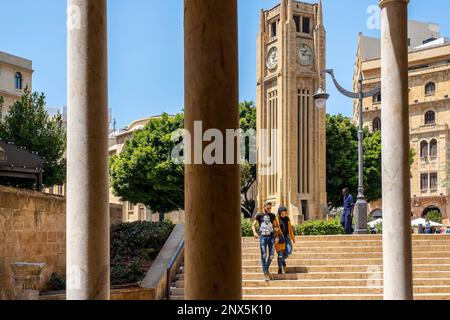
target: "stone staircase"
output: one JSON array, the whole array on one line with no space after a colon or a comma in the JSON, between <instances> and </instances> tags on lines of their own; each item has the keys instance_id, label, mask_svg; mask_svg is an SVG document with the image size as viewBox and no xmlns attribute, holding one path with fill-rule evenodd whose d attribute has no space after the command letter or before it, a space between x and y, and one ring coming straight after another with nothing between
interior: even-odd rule
<instances>
[{"instance_id":1,"label":"stone staircase","mask_svg":"<svg viewBox=\"0 0 450 320\"><path fill-rule=\"evenodd\" d=\"M277 267L276 254L271 269L271 282L266 282L261 272L259 242L251 238L243 238L242 252L243 292L244 300L382 300L383 294L382 237L377 235L365 235L361 236L340 236L298 237L293 254L288 261L287 275L277 275ZM450 236L442 235L413 235L414 299L419 300L450 300ZM171 300L184 300L184 269L181 270L171 291Z\"/></svg>"}]
</instances>

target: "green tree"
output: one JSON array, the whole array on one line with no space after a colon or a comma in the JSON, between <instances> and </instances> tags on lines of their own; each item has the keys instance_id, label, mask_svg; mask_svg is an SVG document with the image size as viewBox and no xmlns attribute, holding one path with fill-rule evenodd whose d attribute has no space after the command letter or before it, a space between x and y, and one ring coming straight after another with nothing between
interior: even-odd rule
<instances>
[{"instance_id":1,"label":"green tree","mask_svg":"<svg viewBox=\"0 0 450 320\"><path fill-rule=\"evenodd\" d=\"M110 169L111 183L114 194L124 201L144 204L162 215L172 211L184 208L184 168L183 164L172 162L172 151L178 143L172 140L172 133L184 127L184 114L178 114L173 117L165 114L158 118L151 119L144 129L135 132L133 138L127 141L123 153L112 157L110 161Z\"/></svg>"},{"instance_id":2,"label":"green tree","mask_svg":"<svg viewBox=\"0 0 450 320\"><path fill-rule=\"evenodd\" d=\"M175 164L172 160L172 151L178 143L171 140L172 133L184 127L184 115L180 113L174 117L170 117L166 114L160 118L152 119L143 130L138 131L134 134L133 138L126 142L124 152L111 158L110 165L111 186L115 195L126 201L145 204L154 211L162 214L184 208L184 164ZM241 174L242 212L248 216L253 214L255 206L254 200L248 198L248 192L256 180L256 166L247 161L241 165ZM252 102L243 102L240 106L240 125L242 130L247 131L251 129L256 130L256 108ZM246 159L249 160L249 153L247 149Z\"/></svg>"},{"instance_id":3,"label":"green tree","mask_svg":"<svg viewBox=\"0 0 450 320\"><path fill-rule=\"evenodd\" d=\"M245 217L249 218L253 216L256 206L255 199L249 199L248 194L249 191L257 180L257 168L256 164L250 162L250 147L248 139L246 142L245 155L245 162L241 164L241 196L242 194L241 211ZM253 131L256 135L256 107L253 102L245 101L239 105L240 113L240 129L244 132Z\"/></svg>"},{"instance_id":4,"label":"green tree","mask_svg":"<svg viewBox=\"0 0 450 320\"><path fill-rule=\"evenodd\" d=\"M27 87L20 101L13 104L3 122L0 122L0 139L5 141L12 142L16 145L38 153L45 160L43 180L43 185L48 186L61 185L65 183L66 173L66 162L64 158L64 154L66 146L66 135L65 130L62 126L62 116L59 114L53 117L49 116L45 109L45 95L42 93L32 93ZM23 184L21 187L31 188L30 184Z\"/></svg>"},{"instance_id":5,"label":"green tree","mask_svg":"<svg viewBox=\"0 0 450 320\"><path fill-rule=\"evenodd\" d=\"M327 172L327 188L329 209L337 207L342 203L341 189L347 186L353 191L356 190L358 182L357 179L358 172L357 168L358 158L357 147L358 132L357 128L353 124L350 119L340 115L333 116L327 115L326 122L327 148L327 162L326 166Z\"/></svg>"},{"instance_id":6,"label":"green tree","mask_svg":"<svg viewBox=\"0 0 450 320\"><path fill-rule=\"evenodd\" d=\"M332 116L327 115L326 125L327 135L327 188L329 208L331 209L342 205L342 196L341 192L344 187L349 187L352 193L357 193L358 185L358 129L349 118L339 115ZM363 144L364 152L363 156L364 162L364 178L365 194L368 202L382 198L382 168L381 158L382 154L381 131L377 131L371 134L365 127ZM410 151L410 164L414 163L415 152L412 148Z\"/></svg>"}]
</instances>

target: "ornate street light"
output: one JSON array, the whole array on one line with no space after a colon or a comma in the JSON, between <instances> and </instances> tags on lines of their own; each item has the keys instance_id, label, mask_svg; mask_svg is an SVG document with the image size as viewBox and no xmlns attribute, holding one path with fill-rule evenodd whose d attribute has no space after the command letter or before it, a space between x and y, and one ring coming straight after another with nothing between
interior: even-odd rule
<instances>
[{"instance_id":1,"label":"ornate street light","mask_svg":"<svg viewBox=\"0 0 450 320\"><path fill-rule=\"evenodd\" d=\"M368 204L365 195L363 170L364 168L363 149L363 141L364 137L363 124L363 98L372 97L381 93L381 86L376 87L376 88L366 92L363 92L363 76L360 71L358 82L358 91L357 93L346 90L338 83L334 75L334 71L332 69L328 69L321 72L321 76L325 72L331 76L334 84L340 93L347 97L354 99L358 99L359 103L358 114L359 121L358 140L358 194L357 201L355 205L355 223L356 227L355 234L368 234L367 224L368 214ZM318 92L313 97L315 101L317 108L322 109L325 107L327 99L330 98L328 94L324 92L323 88L319 88Z\"/></svg>"}]
</instances>

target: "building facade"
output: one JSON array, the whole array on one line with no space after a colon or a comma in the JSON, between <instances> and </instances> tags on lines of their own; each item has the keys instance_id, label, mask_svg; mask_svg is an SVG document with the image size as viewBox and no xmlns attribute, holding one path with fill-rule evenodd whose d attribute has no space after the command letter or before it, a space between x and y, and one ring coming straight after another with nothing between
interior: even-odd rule
<instances>
[{"instance_id":1,"label":"building facade","mask_svg":"<svg viewBox=\"0 0 450 320\"><path fill-rule=\"evenodd\" d=\"M20 100L25 88L27 87L32 91L32 76L33 72L32 65L32 61L0 51L0 97L2 97L4 101L4 105L0 110L0 121L4 118L10 108L16 101Z\"/></svg>"},{"instance_id":2,"label":"building facade","mask_svg":"<svg viewBox=\"0 0 450 320\"><path fill-rule=\"evenodd\" d=\"M450 102L450 40L440 35L438 25L409 21L409 96L410 146L415 152L414 162L411 167L411 209L413 217L424 217L431 211L440 211L444 220L448 220L450 209L448 200L450 195L449 170L450 150L449 146ZM371 89L380 84L380 40L360 35L358 51L354 77L354 85L356 89L359 72L363 72L365 90ZM381 108L382 94L374 97L363 99L363 125L371 131L382 130ZM377 201L371 204L371 212L379 212L381 208L381 201ZM355 101L354 108L354 119L356 124L358 120L357 105Z\"/></svg>"},{"instance_id":3,"label":"building facade","mask_svg":"<svg viewBox=\"0 0 450 320\"><path fill-rule=\"evenodd\" d=\"M326 175L326 166L325 109L319 109L314 106L313 96L321 85L325 89L325 77L320 77L320 70L325 69L325 56L326 34L323 24L322 3L313 4L289 0L282 0L280 4L268 10L262 10L260 16L260 30L257 49L257 123L258 141L258 191L257 204L258 210L262 210L264 202L270 201L277 207L282 205L288 208L291 217L296 224L311 219L321 219L327 212Z\"/></svg>"}]
</instances>

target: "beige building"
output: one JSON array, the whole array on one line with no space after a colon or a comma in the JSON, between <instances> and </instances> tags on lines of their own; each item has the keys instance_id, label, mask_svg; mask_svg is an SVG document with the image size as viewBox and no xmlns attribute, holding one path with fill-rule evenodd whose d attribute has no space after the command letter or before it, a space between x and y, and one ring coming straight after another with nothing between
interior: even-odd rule
<instances>
[{"instance_id":1,"label":"beige building","mask_svg":"<svg viewBox=\"0 0 450 320\"><path fill-rule=\"evenodd\" d=\"M32 61L0 51L0 95L4 100L4 106L0 110L0 122L8 112L9 108L17 101L20 100L25 88L27 87L32 91L32 76L33 72L32 65Z\"/></svg>"},{"instance_id":2,"label":"beige building","mask_svg":"<svg viewBox=\"0 0 450 320\"><path fill-rule=\"evenodd\" d=\"M438 25L409 21L409 57L410 143L416 154L411 170L412 174L411 180L412 212L415 217L421 217L434 210L439 210L442 214L444 219L448 218L450 211L448 199L450 195L449 172L449 159L450 89L450 40L440 35ZM359 71L362 71L364 78L364 89L368 90L380 84L380 40L360 35L358 51L354 77L354 86L356 90ZM374 97L365 99L363 103L363 124L372 131L382 130L381 111L381 104L382 94ZM371 211L381 211L381 200L371 204ZM354 121L358 121L357 106L355 101L354 108Z\"/></svg>"},{"instance_id":3,"label":"beige building","mask_svg":"<svg viewBox=\"0 0 450 320\"><path fill-rule=\"evenodd\" d=\"M296 223L311 219L321 219L327 211L326 170L325 109L319 109L314 105L313 96L321 85L325 89L325 78L320 76L320 70L325 69L325 55L326 35L323 23L322 4L313 4L289 0L282 0L280 4L268 10L261 10L257 52L257 120L258 135L258 191L257 204L258 210L262 210L263 203L268 200L274 203L277 207L282 205L288 208L292 219ZM276 135L268 134L276 130Z\"/></svg>"}]
</instances>

